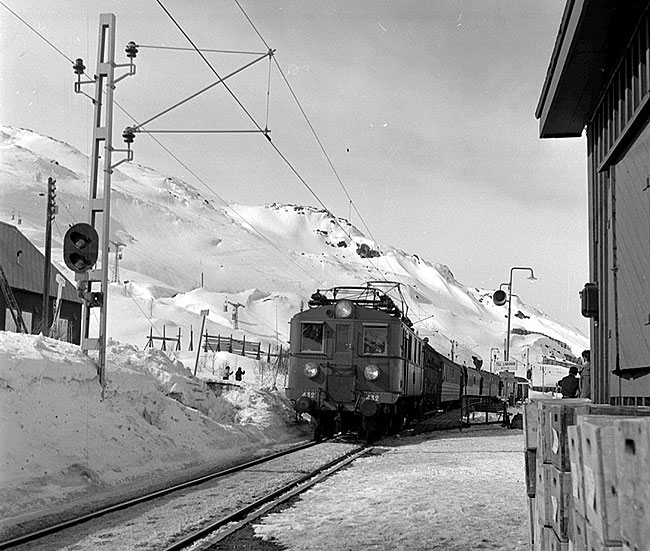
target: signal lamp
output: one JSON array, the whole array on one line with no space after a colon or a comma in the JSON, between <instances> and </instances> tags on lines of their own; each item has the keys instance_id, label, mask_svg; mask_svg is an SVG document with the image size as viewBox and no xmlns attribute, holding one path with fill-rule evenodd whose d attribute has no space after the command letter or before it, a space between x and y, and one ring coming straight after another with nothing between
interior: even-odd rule
<instances>
[{"instance_id":1,"label":"signal lamp","mask_svg":"<svg viewBox=\"0 0 650 551\"><path fill-rule=\"evenodd\" d=\"M135 58L138 52L138 49L136 44L132 41L131 41L126 45L125 50L126 54L128 58Z\"/></svg>"},{"instance_id":2,"label":"signal lamp","mask_svg":"<svg viewBox=\"0 0 650 551\"><path fill-rule=\"evenodd\" d=\"M99 237L94 227L86 223L78 223L68 229L64 237L64 262L70 269L77 273L82 273L88 271L97 261L99 249Z\"/></svg>"},{"instance_id":3,"label":"signal lamp","mask_svg":"<svg viewBox=\"0 0 650 551\"><path fill-rule=\"evenodd\" d=\"M305 364L304 368L304 372L305 376L311 379L315 378L319 373L319 368L317 364L312 362L309 362Z\"/></svg>"},{"instance_id":4,"label":"signal lamp","mask_svg":"<svg viewBox=\"0 0 650 551\"><path fill-rule=\"evenodd\" d=\"M507 301L507 293L500 289L496 291L495 291L492 297L493 301L496 306L500 306L504 305Z\"/></svg>"},{"instance_id":5,"label":"signal lamp","mask_svg":"<svg viewBox=\"0 0 650 551\"><path fill-rule=\"evenodd\" d=\"M335 314L337 318L348 318L352 315L353 311L353 306L351 302L347 300L342 300L337 302L335 306Z\"/></svg>"},{"instance_id":6,"label":"signal lamp","mask_svg":"<svg viewBox=\"0 0 650 551\"><path fill-rule=\"evenodd\" d=\"M84 64L83 63L83 59L79 58L78 57L73 65L73 67L74 73L78 75L83 75L86 68Z\"/></svg>"},{"instance_id":7,"label":"signal lamp","mask_svg":"<svg viewBox=\"0 0 650 551\"><path fill-rule=\"evenodd\" d=\"M124 141L127 145L133 143L134 141L135 135L135 131L133 127L126 127L122 134Z\"/></svg>"}]
</instances>

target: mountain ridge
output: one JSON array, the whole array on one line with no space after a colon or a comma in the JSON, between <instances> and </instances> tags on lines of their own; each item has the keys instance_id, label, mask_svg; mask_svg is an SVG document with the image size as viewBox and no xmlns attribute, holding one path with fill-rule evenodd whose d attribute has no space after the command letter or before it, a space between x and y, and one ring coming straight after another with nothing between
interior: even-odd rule
<instances>
[{"instance_id":1,"label":"mountain ridge","mask_svg":"<svg viewBox=\"0 0 650 551\"><path fill-rule=\"evenodd\" d=\"M163 317L173 326L193 321L197 326L200 304L212 311L207 322L216 331L233 331L233 321L220 313L227 300L238 301L246 306L240 313L240 332L262 340L287 341L287 323L315 290L382 279L402 282L414 327L444 354L454 348L455 359L470 364L472 357L489 358L494 348L503 349L506 332L506 307L493 305L490 290L468 287L456 280L451 269L384 243L377 243L349 221L317 206L275 203L255 205L220 204L205 192L177 178L160 174L153 168L127 163L114 170L111 195L111 240L124 244L119 265L120 282L109 285L109 336L135 344L143 343L122 327L125 317L136 320L141 332L158 321L154 309L169 309ZM61 242L68 225L87 220L87 156L65 143L29 130L2 126L0 134L2 161L0 172L0 215L4 221L19 214L22 228L42 251L45 201L39 199L49 175L57 180L57 203L59 207L53 238L52 258L63 271L71 275L62 262ZM589 341L575 329L564 326L512 296L511 357L523 362L524 354L549 355L540 342L546 338L566 344L576 357ZM128 300L135 296L155 304L148 309L144 303L129 307ZM110 274L114 272L114 254L109 255ZM560 347L551 352L563 355L566 351Z\"/></svg>"}]
</instances>

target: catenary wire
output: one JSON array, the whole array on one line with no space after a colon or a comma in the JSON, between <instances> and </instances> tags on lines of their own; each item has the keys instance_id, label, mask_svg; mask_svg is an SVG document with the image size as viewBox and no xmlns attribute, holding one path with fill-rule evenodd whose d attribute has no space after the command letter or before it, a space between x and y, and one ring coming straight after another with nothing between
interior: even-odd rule
<instances>
[{"instance_id":1,"label":"catenary wire","mask_svg":"<svg viewBox=\"0 0 650 551\"><path fill-rule=\"evenodd\" d=\"M315 130L276 60L274 59L277 67L304 117L344 192L371 238L376 241L356 205L350 196ZM252 227L255 232L283 255L288 256L284 252L259 231L248 221L213 190L175 155L165 147L155 137L150 135L160 146L187 170L234 213ZM278 154L329 215L348 237L352 241L350 234L343 227L338 220L299 173L285 155L269 140L269 141ZM1 0L0 4L64 58L74 65L74 61ZM157 2L193 47L190 51L196 51L210 68L217 77L221 78L214 68L201 52L216 51L234 53L233 51L198 49L194 43L160 1ZM248 116L260 132L265 132L226 84L223 83L228 91ZM262 41L267 45L264 39L244 10L239 2L235 0L240 9ZM292 259L288 257L297 267L315 281L318 280ZM371 260L367 259L373 268L385 279L385 275ZM115 105L120 109L133 121L138 122L123 108L114 100ZM268 97L267 99L267 128L268 124ZM258 52L238 52L255 54ZM270 85L270 68L269 70L269 87ZM141 47L155 47L145 45Z\"/></svg>"}]
</instances>

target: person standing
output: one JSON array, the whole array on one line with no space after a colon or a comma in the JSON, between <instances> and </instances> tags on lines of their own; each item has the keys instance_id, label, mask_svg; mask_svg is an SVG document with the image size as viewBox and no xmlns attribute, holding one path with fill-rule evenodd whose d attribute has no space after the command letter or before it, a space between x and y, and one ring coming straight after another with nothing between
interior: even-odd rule
<instances>
[{"instance_id":1,"label":"person standing","mask_svg":"<svg viewBox=\"0 0 650 551\"><path fill-rule=\"evenodd\" d=\"M578 396L579 388L579 379L577 378L578 372L578 368L572 365L569 370L569 374L563 378L558 382L558 386L562 394L562 398L574 398Z\"/></svg>"},{"instance_id":2,"label":"person standing","mask_svg":"<svg viewBox=\"0 0 650 551\"><path fill-rule=\"evenodd\" d=\"M584 350L582 353L582 360L583 366L580 372L580 387L579 398L591 398L591 377L590 370L591 372L590 359L590 350Z\"/></svg>"}]
</instances>

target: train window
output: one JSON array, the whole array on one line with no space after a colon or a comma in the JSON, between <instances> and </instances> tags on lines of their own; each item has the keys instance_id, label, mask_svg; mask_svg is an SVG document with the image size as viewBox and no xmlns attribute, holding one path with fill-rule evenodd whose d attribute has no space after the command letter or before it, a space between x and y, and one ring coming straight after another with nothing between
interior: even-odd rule
<instances>
[{"instance_id":1,"label":"train window","mask_svg":"<svg viewBox=\"0 0 650 551\"><path fill-rule=\"evenodd\" d=\"M323 332L324 327L323 323L303 323L301 329L301 351L306 352L323 352Z\"/></svg>"},{"instance_id":2,"label":"train window","mask_svg":"<svg viewBox=\"0 0 650 551\"><path fill-rule=\"evenodd\" d=\"M363 325L363 339L362 354L378 354L385 355L387 350L388 326L384 325L380 326L376 325Z\"/></svg>"}]
</instances>

